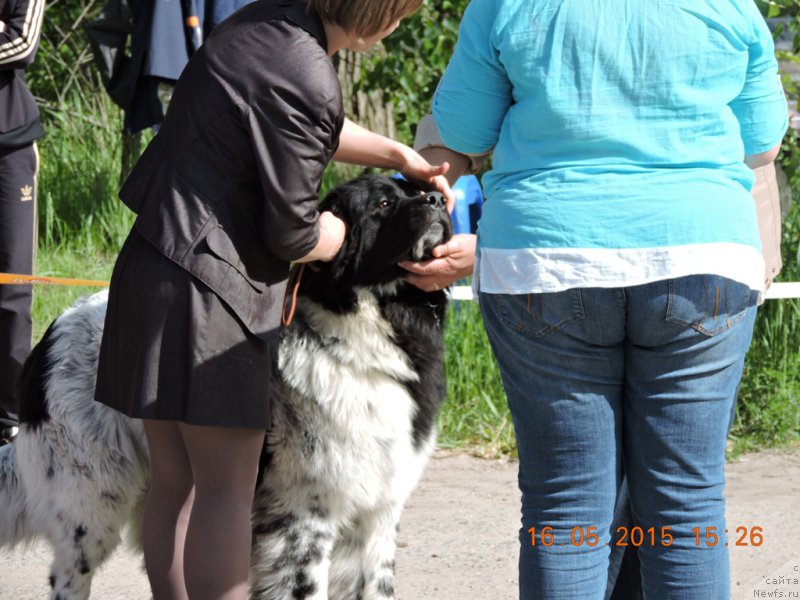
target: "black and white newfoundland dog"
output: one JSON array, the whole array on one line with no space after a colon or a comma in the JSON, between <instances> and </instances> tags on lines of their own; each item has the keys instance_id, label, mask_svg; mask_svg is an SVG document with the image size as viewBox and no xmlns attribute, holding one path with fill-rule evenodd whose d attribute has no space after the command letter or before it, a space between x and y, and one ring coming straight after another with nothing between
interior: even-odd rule
<instances>
[{"instance_id":1,"label":"black and white newfoundland dog","mask_svg":"<svg viewBox=\"0 0 800 600\"><path fill-rule=\"evenodd\" d=\"M273 398L273 426L268 432L253 509L253 543L250 588L253 599L393 599L395 538L402 509L435 445L435 417L446 392L442 359L445 293L425 293L408 284L398 261L427 259L431 248L451 237L451 226L442 195L436 192L423 192L408 182L366 175L335 189L323 202L323 208L337 213L348 225L348 238L335 260L303 274L293 321L282 333L277 365L281 381ZM148 454L141 424L93 401L96 366L107 297L100 292L77 303L55 320L28 360L20 386L21 427L15 442L0 448L0 546L11 546L40 536L49 541L55 553L50 575L53 600L88 599L92 576L120 541L123 528L137 546L148 479Z\"/></svg>"}]
</instances>

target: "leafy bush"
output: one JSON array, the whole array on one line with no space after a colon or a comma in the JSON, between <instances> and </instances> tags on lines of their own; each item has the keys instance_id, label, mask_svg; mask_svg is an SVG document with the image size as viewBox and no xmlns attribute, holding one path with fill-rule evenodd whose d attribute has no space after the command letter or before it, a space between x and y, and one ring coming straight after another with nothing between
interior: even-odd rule
<instances>
[{"instance_id":1,"label":"leafy bush","mask_svg":"<svg viewBox=\"0 0 800 600\"><path fill-rule=\"evenodd\" d=\"M377 49L363 62L361 79L357 83L357 88L367 91L382 90L385 101L393 104L398 139L410 144L413 140L417 123L429 110L434 91L452 53L457 37L459 22L469 0L444 0L440 2L428 2L416 13L404 20L400 28L383 41L383 49Z\"/></svg>"}]
</instances>

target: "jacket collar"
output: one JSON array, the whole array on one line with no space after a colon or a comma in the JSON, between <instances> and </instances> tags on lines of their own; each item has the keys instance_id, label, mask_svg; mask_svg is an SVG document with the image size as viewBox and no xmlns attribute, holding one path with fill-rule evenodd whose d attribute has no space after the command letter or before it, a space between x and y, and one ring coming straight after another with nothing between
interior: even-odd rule
<instances>
[{"instance_id":1,"label":"jacket collar","mask_svg":"<svg viewBox=\"0 0 800 600\"><path fill-rule=\"evenodd\" d=\"M287 20L300 27L306 31L316 39L323 48L327 50L327 38L321 18L316 12L311 10L306 4L304 0L280 0L279 5L285 7L284 15Z\"/></svg>"}]
</instances>

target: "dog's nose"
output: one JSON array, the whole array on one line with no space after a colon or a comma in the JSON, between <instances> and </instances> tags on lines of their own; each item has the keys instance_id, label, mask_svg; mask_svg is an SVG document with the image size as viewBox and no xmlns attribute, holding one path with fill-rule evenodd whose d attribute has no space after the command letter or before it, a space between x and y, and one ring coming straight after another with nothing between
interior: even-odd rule
<instances>
[{"instance_id":1,"label":"dog's nose","mask_svg":"<svg viewBox=\"0 0 800 600\"><path fill-rule=\"evenodd\" d=\"M440 210L446 208L446 202L443 194L437 191L432 191L424 193L424 201L433 207Z\"/></svg>"}]
</instances>

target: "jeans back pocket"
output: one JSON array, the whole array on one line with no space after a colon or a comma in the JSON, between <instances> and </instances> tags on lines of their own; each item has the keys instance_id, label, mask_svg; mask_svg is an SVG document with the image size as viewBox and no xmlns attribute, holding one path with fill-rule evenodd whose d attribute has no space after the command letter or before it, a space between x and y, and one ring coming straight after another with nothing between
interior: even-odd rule
<instances>
[{"instance_id":1,"label":"jeans back pocket","mask_svg":"<svg viewBox=\"0 0 800 600\"><path fill-rule=\"evenodd\" d=\"M564 328L570 324L585 319L585 313L580 289L571 289L562 292L548 293L539 293L498 296L498 310L501 317L506 326L530 336L541 338L556 330Z\"/></svg>"},{"instance_id":2,"label":"jeans back pocket","mask_svg":"<svg viewBox=\"0 0 800 600\"><path fill-rule=\"evenodd\" d=\"M756 293L746 285L717 275L691 275L670 280L666 321L690 328L708 336L712 336L731 327L737 320L743 317L747 309L755 303Z\"/></svg>"}]
</instances>

